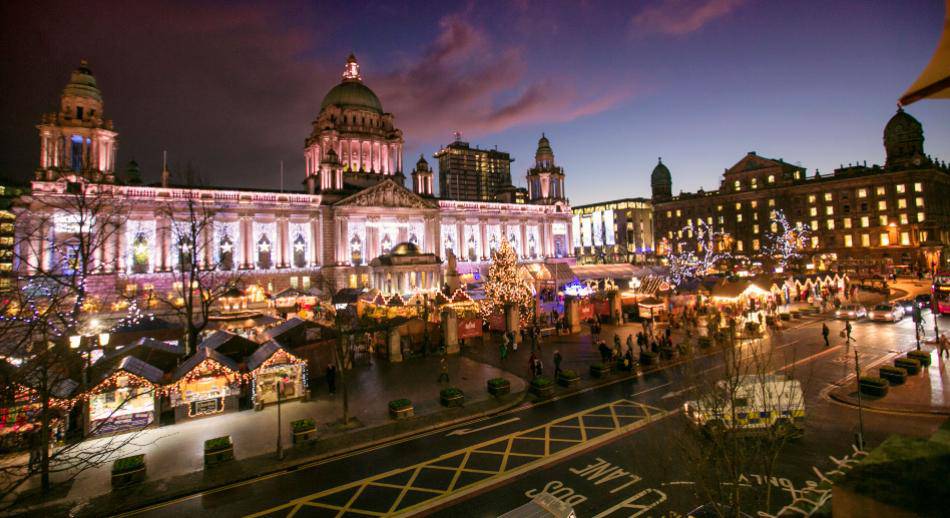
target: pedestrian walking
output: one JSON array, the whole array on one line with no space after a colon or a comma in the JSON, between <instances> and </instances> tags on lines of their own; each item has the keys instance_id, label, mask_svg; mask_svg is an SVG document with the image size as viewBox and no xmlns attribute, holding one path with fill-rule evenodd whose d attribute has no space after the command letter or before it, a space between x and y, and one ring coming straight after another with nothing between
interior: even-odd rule
<instances>
[{"instance_id":1,"label":"pedestrian walking","mask_svg":"<svg viewBox=\"0 0 950 518\"><path fill-rule=\"evenodd\" d=\"M937 341L938 343L938 359L942 359L945 353L950 357L950 351L948 351L948 346L950 346L950 341L944 332Z\"/></svg>"},{"instance_id":2,"label":"pedestrian walking","mask_svg":"<svg viewBox=\"0 0 950 518\"><path fill-rule=\"evenodd\" d=\"M514 332L509 331L508 333L512 351L517 351L518 349L518 344Z\"/></svg>"},{"instance_id":3,"label":"pedestrian walking","mask_svg":"<svg viewBox=\"0 0 950 518\"><path fill-rule=\"evenodd\" d=\"M601 357L603 363L608 363L611 355L611 352L605 341L600 340L598 344L598 349L600 353Z\"/></svg>"},{"instance_id":4,"label":"pedestrian walking","mask_svg":"<svg viewBox=\"0 0 950 518\"><path fill-rule=\"evenodd\" d=\"M447 384L450 381L448 371L448 366L447 359L445 355L443 355L440 360L440 374L437 382L440 383L444 380Z\"/></svg>"},{"instance_id":5,"label":"pedestrian walking","mask_svg":"<svg viewBox=\"0 0 950 518\"><path fill-rule=\"evenodd\" d=\"M560 375L561 371L561 367L560 366L562 361L562 357L558 350L555 350L553 358L555 369L554 374L556 379Z\"/></svg>"},{"instance_id":6,"label":"pedestrian walking","mask_svg":"<svg viewBox=\"0 0 950 518\"><path fill-rule=\"evenodd\" d=\"M500 359L503 363L505 361L508 355L507 338L507 336L499 345L499 349Z\"/></svg>"},{"instance_id":7,"label":"pedestrian walking","mask_svg":"<svg viewBox=\"0 0 950 518\"><path fill-rule=\"evenodd\" d=\"M826 323L822 322L822 333L825 344L825 348L826 347L830 346L829 339L830 330Z\"/></svg>"},{"instance_id":8,"label":"pedestrian walking","mask_svg":"<svg viewBox=\"0 0 950 518\"><path fill-rule=\"evenodd\" d=\"M528 364L529 370L534 378L538 375L536 371L536 363L537 357L533 351L529 357Z\"/></svg>"},{"instance_id":9,"label":"pedestrian walking","mask_svg":"<svg viewBox=\"0 0 950 518\"><path fill-rule=\"evenodd\" d=\"M335 394L335 385L336 371L336 367L333 363L329 363L327 367L325 375L329 393L331 395Z\"/></svg>"},{"instance_id":10,"label":"pedestrian walking","mask_svg":"<svg viewBox=\"0 0 950 518\"><path fill-rule=\"evenodd\" d=\"M535 358L534 363L535 377L539 377L543 375L543 364L540 358Z\"/></svg>"},{"instance_id":11,"label":"pedestrian walking","mask_svg":"<svg viewBox=\"0 0 950 518\"><path fill-rule=\"evenodd\" d=\"M850 321L846 321L845 326L846 342L856 341L851 337L852 329L853 329Z\"/></svg>"},{"instance_id":12,"label":"pedestrian walking","mask_svg":"<svg viewBox=\"0 0 950 518\"><path fill-rule=\"evenodd\" d=\"M628 351L632 351L633 345L633 336L632 334L628 334L626 340L626 350Z\"/></svg>"}]
</instances>

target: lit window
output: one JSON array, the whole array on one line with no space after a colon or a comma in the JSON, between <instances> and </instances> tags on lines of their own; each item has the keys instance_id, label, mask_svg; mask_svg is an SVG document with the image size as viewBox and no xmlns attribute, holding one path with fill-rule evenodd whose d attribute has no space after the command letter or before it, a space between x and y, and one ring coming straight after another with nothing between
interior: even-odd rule
<instances>
[{"instance_id":1,"label":"lit window","mask_svg":"<svg viewBox=\"0 0 950 518\"><path fill-rule=\"evenodd\" d=\"M741 210L742 206L741 202L737 202L735 205L735 209L738 211L739 210Z\"/></svg>"},{"instance_id":2,"label":"lit window","mask_svg":"<svg viewBox=\"0 0 950 518\"><path fill-rule=\"evenodd\" d=\"M818 215L818 211L817 207L811 207L809 210L809 215L812 216L816 216Z\"/></svg>"},{"instance_id":3,"label":"lit window","mask_svg":"<svg viewBox=\"0 0 950 518\"><path fill-rule=\"evenodd\" d=\"M928 238L928 232L926 231L920 231L919 234L919 240L922 242L926 242Z\"/></svg>"},{"instance_id":4,"label":"lit window","mask_svg":"<svg viewBox=\"0 0 950 518\"><path fill-rule=\"evenodd\" d=\"M905 225L909 223L909 219L907 214L902 212L899 216L900 224Z\"/></svg>"},{"instance_id":5,"label":"lit window","mask_svg":"<svg viewBox=\"0 0 950 518\"><path fill-rule=\"evenodd\" d=\"M771 184L775 182L775 176L773 175L769 175L767 178L767 183Z\"/></svg>"},{"instance_id":6,"label":"lit window","mask_svg":"<svg viewBox=\"0 0 950 518\"><path fill-rule=\"evenodd\" d=\"M811 220L810 224L810 228L814 230L816 230L819 228L818 225L819 224L818 220Z\"/></svg>"},{"instance_id":7,"label":"lit window","mask_svg":"<svg viewBox=\"0 0 950 518\"><path fill-rule=\"evenodd\" d=\"M777 223L773 222L770 226L770 229L772 233L777 233L778 231L778 227Z\"/></svg>"},{"instance_id":8,"label":"lit window","mask_svg":"<svg viewBox=\"0 0 950 518\"><path fill-rule=\"evenodd\" d=\"M898 194L902 194L906 192L906 189L904 184L896 184L895 189Z\"/></svg>"},{"instance_id":9,"label":"lit window","mask_svg":"<svg viewBox=\"0 0 950 518\"><path fill-rule=\"evenodd\" d=\"M897 208L900 209L906 209L907 207L906 199L902 198L897 200Z\"/></svg>"},{"instance_id":10,"label":"lit window","mask_svg":"<svg viewBox=\"0 0 950 518\"><path fill-rule=\"evenodd\" d=\"M712 216L708 216L707 219L707 223L708 225L712 225L713 223ZM641 229L642 227L642 221L641 223Z\"/></svg>"},{"instance_id":11,"label":"lit window","mask_svg":"<svg viewBox=\"0 0 950 518\"><path fill-rule=\"evenodd\" d=\"M741 189L741 182L738 180L737 179L734 183L734 190L736 191L740 191Z\"/></svg>"},{"instance_id":12,"label":"lit window","mask_svg":"<svg viewBox=\"0 0 950 518\"><path fill-rule=\"evenodd\" d=\"M758 221L758 214L759 213L755 212L753 214L753 219L754 221Z\"/></svg>"},{"instance_id":13,"label":"lit window","mask_svg":"<svg viewBox=\"0 0 950 518\"><path fill-rule=\"evenodd\" d=\"M811 246L814 250L815 249L819 247L819 240L818 236L812 236L811 239Z\"/></svg>"},{"instance_id":14,"label":"lit window","mask_svg":"<svg viewBox=\"0 0 950 518\"><path fill-rule=\"evenodd\" d=\"M751 189L753 189L753 190L757 188L757 180L756 178L752 178L751 181Z\"/></svg>"},{"instance_id":15,"label":"lit window","mask_svg":"<svg viewBox=\"0 0 950 518\"><path fill-rule=\"evenodd\" d=\"M724 223L724 216L719 215L717 219L718 220L718 224L723 225Z\"/></svg>"},{"instance_id":16,"label":"lit window","mask_svg":"<svg viewBox=\"0 0 950 518\"><path fill-rule=\"evenodd\" d=\"M738 222L742 222L743 220L743 216L741 213L736 215L736 221Z\"/></svg>"},{"instance_id":17,"label":"lit window","mask_svg":"<svg viewBox=\"0 0 950 518\"><path fill-rule=\"evenodd\" d=\"M861 243L863 247L870 247L870 238L869 234L862 234L861 237Z\"/></svg>"},{"instance_id":18,"label":"lit window","mask_svg":"<svg viewBox=\"0 0 950 518\"><path fill-rule=\"evenodd\" d=\"M886 200L879 200L877 206L878 210L881 211L887 210L887 205Z\"/></svg>"},{"instance_id":19,"label":"lit window","mask_svg":"<svg viewBox=\"0 0 950 518\"><path fill-rule=\"evenodd\" d=\"M910 241L909 232L901 232L900 237L900 244L903 246L908 246L910 245Z\"/></svg>"},{"instance_id":20,"label":"lit window","mask_svg":"<svg viewBox=\"0 0 950 518\"><path fill-rule=\"evenodd\" d=\"M743 241L741 240L737 240L736 243L736 247L737 251L741 252L744 250Z\"/></svg>"},{"instance_id":21,"label":"lit window","mask_svg":"<svg viewBox=\"0 0 950 518\"><path fill-rule=\"evenodd\" d=\"M879 196L884 196L886 193L885 187L883 186L880 186L876 187L876 195Z\"/></svg>"},{"instance_id":22,"label":"lit window","mask_svg":"<svg viewBox=\"0 0 950 518\"><path fill-rule=\"evenodd\" d=\"M827 206L825 211L826 213L826 215L833 215L834 213L834 208L831 206Z\"/></svg>"},{"instance_id":23,"label":"lit window","mask_svg":"<svg viewBox=\"0 0 950 518\"><path fill-rule=\"evenodd\" d=\"M824 201L828 202L832 201L832 194L830 193L825 193L824 196Z\"/></svg>"},{"instance_id":24,"label":"lit window","mask_svg":"<svg viewBox=\"0 0 950 518\"><path fill-rule=\"evenodd\" d=\"M924 205L924 201L923 197L919 197L915 198L915 205L918 207L923 207Z\"/></svg>"},{"instance_id":25,"label":"lit window","mask_svg":"<svg viewBox=\"0 0 950 518\"><path fill-rule=\"evenodd\" d=\"M882 226L887 226L888 224L888 217L885 215L880 215L879 218L879 225Z\"/></svg>"},{"instance_id":26,"label":"lit window","mask_svg":"<svg viewBox=\"0 0 950 518\"><path fill-rule=\"evenodd\" d=\"M917 215L917 221L920 222L924 222L925 220L925 216L924 212L918 212Z\"/></svg>"},{"instance_id":27,"label":"lit window","mask_svg":"<svg viewBox=\"0 0 950 518\"><path fill-rule=\"evenodd\" d=\"M867 190L865 189L859 189L857 193L857 197L860 198L866 198L867 196Z\"/></svg>"},{"instance_id":28,"label":"lit window","mask_svg":"<svg viewBox=\"0 0 950 518\"><path fill-rule=\"evenodd\" d=\"M673 233L672 231L668 231L668 235L669 239L672 239L673 237Z\"/></svg>"},{"instance_id":29,"label":"lit window","mask_svg":"<svg viewBox=\"0 0 950 518\"><path fill-rule=\"evenodd\" d=\"M800 171L796 171L794 174L794 179L796 180L800 180L801 178L801 173Z\"/></svg>"},{"instance_id":30,"label":"lit window","mask_svg":"<svg viewBox=\"0 0 950 518\"><path fill-rule=\"evenodd\" d=\"M686 225L688 226L692 226L692 218L688 218L686 221Z\"/></svg>"},{"instance_id":31,"label":"lit window","mask_svg":"<svg viewBox=\"0 0 950 518\"><path fill-rule=\"evenodd\" d=\"M852 222L851 218L844 218L843 221L843 227L847 229L853 228L852 227Z\"/></svg>"},{"instance_id":32,"label":"lit window","mask_svg":"<svg viewBox=\"0 0 950 518\"><path fill-rule=\"evenodd\" d=\"M812 204L816 202L816 196L814 195L809 195L808 198L808 203Z\"/></svg>"},{"instance_id":33,"label":"lit window","mask_svg":"<svg viewBox=\"0 0 950 518\"><path fill-rule=\"evenodd\" d=\"M751 201L751 208L755 209L756 207L757 209L757 202L758 201L755 200Z\"/></svg>"},{"instance_id":34,"label":"lit window","mask_svg":"<svg viewBox=\"0 0 950 518\"><path fill-rule=\"evenodd\" d=\"M757 224L753 225L753 232L754 234L758 234L759 232L759 226L760 225Z\"/></svg>"},{"instance_id":35,"label":"lit window","mask_svg":"<svg viewBox=\"0 0 950 518\"><path fill-rule=\"evenodd\" d=\"M775 205L775 200L772 198L771 197L768 201L768 206L770 207L774 207Z\"/></svg>"},{"instance_id":36,"label":"lit window","mask_svg":"<svg viewBox=\"0 0 950 518\"><path fill-rule=\"evenodd\" d=\"M677 217L681 217L682 213L681 215L681 210L679 209L676 210L676 215Z\"/></svg>"},{"instance_id":37,"label":"lit window","mask_svg":"<svg viewBox=\"0 0 950 518\"><path fill-rule=\"evenodd\" d=\"M869 217L866 216L862 216L861 219L861 226L862 228L866 228L869 227Z\"/></svg>"},{"instance_id":38,"label":"lit window","mask_svg":"<svg viewBox=\"0 0 950 518\"><path fill-rule=\"evenodd\" d=\"M922 187L922 183L918 182L916 183L914 183L914 191L919 193L923 191Z\"/></svg>"},{"instance_id":39,"label":"lit window","mask_svg":"<svg viewBox=\"0 0 950 518\"><path fill-rule=\"evenodd\" d=\"M752 246L754 251L755 249L756 251L760 249L760 243L759 239L753 239Z\"/></svg>"},{"instance_id":40,"label":"lit window","mask_svg":"<svg viewBox=\"0 0 950 518\"><path fill-rule=\"evenodd\" d=\"M886 232L884 232L880 234L880 240L879 242L880 246L888 246L890 245L889 234Z\"/></svg>"},{"instance_id":41,"label":"lit window","mask_svg":"<svg viewBox=\"0 0 950 518\"><path fill-rule=\"evenodd\" d=\"M672 217L672 211L669 211L669 209L666 213L666 217L668 218Z\"/></svg>"},{"instance_id":42,"label":"lit window","mask_svg":"<svg viewBox=\"0 0 950 518\"><path fill-rule=\"evenodd\" d=\"M830 219L826 220L826 228L829 230L834 230L835 228L835 222L833 219Z\"/></svg>"},{"instance_id":43,"label":"lit window","mask_svg":"<svg viewBox=\"0 0 950 518\"><path fill-rule=\"evenodd\" d=\"M722 205L718 205L717 207L717 211L721 212L723 210L723 206Z\"/></svg>"},{"instance_id":44,"label":"lit window","mask_svg":"<svg viewBox=\"0 0 950 518\"><path fill-rule=\"evenodd\" d=\"M853 242L852 237L850 234L846 234L845 236L844 234L844 246L847 247L851 247L853 246Z\"/></svg>"}]
</instances>

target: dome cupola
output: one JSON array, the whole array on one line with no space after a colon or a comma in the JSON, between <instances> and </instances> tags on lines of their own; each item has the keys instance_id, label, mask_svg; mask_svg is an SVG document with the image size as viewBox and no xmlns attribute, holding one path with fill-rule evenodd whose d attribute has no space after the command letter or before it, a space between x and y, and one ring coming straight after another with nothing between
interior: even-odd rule
<instances>
[{"instance_id":1,"label":"dome cupola","mask_svg":"<svg viewBox=\"0 0 950 518\"><path fill-rule=\"evenodd\" d=\"M653 198L658 199L666 199L672 197L672 181L671 174L666 165L662 163L662 159L658 157L658 163L653 170L651 174L651 186Z\"/></svg>"},{"instance_id":2,"label":"dome cupola","mask_svg":"<svg viewBox=\"0 0 950 518\"><path fill-rule=\"evenodd\" d=\"M924 138L922 126L920 122L899 107L897 112L888 122L885 127L883 138L886 154L885 167L892 168L918 166L924 163L926 159L923 148Z\"/></svg>"},{"instance_id":3,"label":"dome cupola","mask_svg":"<svg viewBox=\"0 0 950 518\"><path fill-rule=\"evenodd\" d=\"M540 167L541 165L550 166L554 164L554 154L549 141L543 132L541 137L538 142L538 145L535 157L537 163Z\"/></svg>"},{"instance_id":4,"label":"dome cupola","mask_svg":"<svg viewBox=\"0 0 950 518\"><path fill-rule=\"evenodd\" d=\"M379 115L384 113L379 99L373 91L362 83L358 61L354 54L349 54L342 76L342 82L328 92L321 103L321 111L332 105L338 106L343 109L350 108L369 110Z\"/></svg>"}]
</instances>

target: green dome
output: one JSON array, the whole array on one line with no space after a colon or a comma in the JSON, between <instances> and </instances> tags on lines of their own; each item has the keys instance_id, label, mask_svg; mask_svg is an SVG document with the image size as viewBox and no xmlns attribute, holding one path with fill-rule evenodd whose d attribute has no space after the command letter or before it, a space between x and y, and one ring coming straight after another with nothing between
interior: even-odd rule
<instances>
[{"instance_id":1,"label":"green dome","mask_svg":"<svg viewBox=\"0 0 950 518\"><path fill-rule=\"evenodd\" d=\"M332 105L336 105L342 108L350 108L365 109L373 111L379 114L383 114L383 110L379 99L373 91L357 80L345 80L330 90L324 98L321 104L321 111Z\"/></svg>"},{"instance_id":2,"label":"green dome","mask_svg":"<svg viewBox=\"0 0 950 518\"><path fill-rule=\"evenodd\" d=\"M664 184L671 183L671 174L668 168L660 160L657 165L652 172L651 177L651 183L655 185L658 184Z\"/></svg>"},{"instance_id":3,"label":"green dome","mask_svg":"<svg viewBox=\"0 0 950 518\"><path fill-rule=\"evenodd\" d=\"M82 60L79 67L72 72L69 82L64 89L63 96L72 96L90 98L102 102L101 91L98 89L96 81L86 61Z\"/></svg>"}]
</instances>

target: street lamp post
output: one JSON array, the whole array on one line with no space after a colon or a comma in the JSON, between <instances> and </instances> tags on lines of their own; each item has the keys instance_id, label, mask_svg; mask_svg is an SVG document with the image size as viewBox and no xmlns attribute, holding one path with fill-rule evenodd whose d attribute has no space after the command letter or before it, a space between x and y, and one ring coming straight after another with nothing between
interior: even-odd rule
<instances>
[{"instance_id":1,"label":"street lamp post","mask_svg":"<svg viewBox=\"0 0 950 518\"><path fill-rule=\"evenodd\" d=\"M857 446L860 450L864 450L863 427L863 409L860 386L860 378L859 357L857 348L856 346L854 351L855 357L856 380L858 387L857 399L858 403L859 429L857 440Z\"/></svg>"},{"instance_id":2,"label":"street lamp post","mask_svg":"<svg viewBox=\"0 0 950 518\"><path fill-rule=\"evenodd\" d=\"M281 378L276 382L277 402L277 452L279 460L283 460L284 456L282 445L282 432L281 428L282 424L281 413L281 408L282 396L284 389L284 383L287 381L286 378Z\"/></svg>"}]
</instances>

